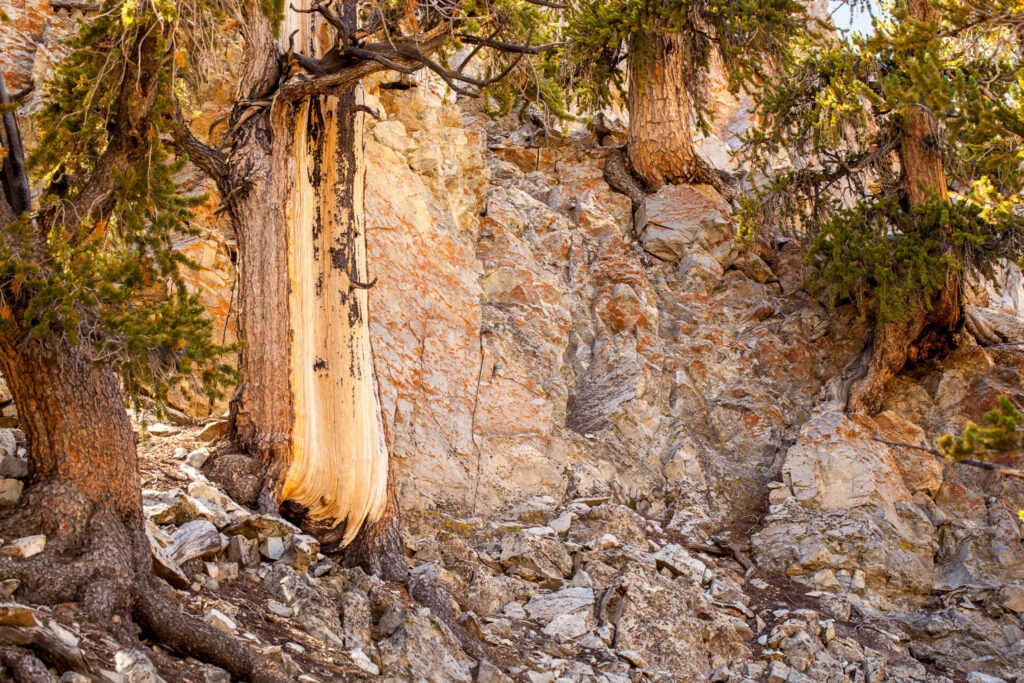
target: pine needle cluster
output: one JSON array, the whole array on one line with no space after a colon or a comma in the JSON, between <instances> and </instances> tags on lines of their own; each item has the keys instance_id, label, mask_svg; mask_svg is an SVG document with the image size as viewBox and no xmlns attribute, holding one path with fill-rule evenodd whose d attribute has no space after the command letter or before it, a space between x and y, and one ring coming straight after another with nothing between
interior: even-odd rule
<instances>
[{"instance_id":1,"label":"pine needle cluster","mask_svg":"<svg viewBox=\"0 0 1024 683\"><path fill-rule=\"evenodd\" d=\"M0 245L0 332L16 343L91 344L95 363L113 364L119 369L129 398L150 393L161 406L171 388L201 391L213 399L237 376L223 358L231 349L214 344L211 322L199 300L188 292L181 273L198 266L175 248L175 239L197 232L189 226L194 210L206 197L184 194L175 178L188 159L174 159L160 138L170 127L176 110L175 79L184 74L175 62L179 13L173 0L128 0L107 2L98 16L83 21L69 55L46 86L45 108L35 117L40 138L27 157L34 185L42 189L36 210L25 213L5 229ZM155 103L145 121L129 132L117 128L123 125L120 94L132 71L130 60L142 60L139 47L144 41L156 61L159 80ZM84 214L71 209L101 171L115 186L108 206L90 207ZM112 145L137 145L131 165L104 164Z\"/></svg>"},{"instance_id":2,"label":"pine needle cluster","mask_svg":"<svg viewBox=\"0 0 1024 683\"><path fill-rule=\"evenodd\" d=\"M833 303L851 300L881 320L897 320L928 307L950 273L991 275L994 264L1024 256L1022 233L1024 166L1024 73L1021 69L1024 6L1014 0L931 0L928 20L913 19L904 0L896 0L875 23L871 35L833 36L823 40L799 38L793 48L799 59L758 93L757 111L763 123L748 134L742 156L766 181L742 209L742 227L749 235L781 227L803 238L814 285ZM940 157L952 202L936 197L924 207L908 203L909 180L899 161L911 114L926 111L939 125L927 143Z\"/></svg>"}]
</instances>

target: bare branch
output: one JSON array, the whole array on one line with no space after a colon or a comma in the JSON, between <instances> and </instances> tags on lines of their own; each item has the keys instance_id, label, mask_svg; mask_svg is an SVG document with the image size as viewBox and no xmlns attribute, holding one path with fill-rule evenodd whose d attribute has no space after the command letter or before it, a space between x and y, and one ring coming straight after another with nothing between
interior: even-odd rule
<instances>
[{"instance_id":1,"label":"bare branch","mask_svg":"<svg viewBox=\"0 0 1024 683\"><path fill-rule=\"evenodd\" d=\"M189 160L202 170L209 177L217 182L220 188L221 182L226 182L228 174L227 160L223 153L204 144L196 138L178 111L177 117L178 122L171 131L172 141L177 152L188 154Z\"/></svg>"},{"instance_id":2,"label":"bare branch","mask_svg":"<svg viewBox=\"0 0 1024 683\"><path fill-rule=\"evenodd\" d=\"M379 112L364 104L357 104L349 108L349 111L352 112L361 111L368 114L378 121L382 121L383 120L382 116Z\"/></svg>"},{"instance_id":3,"label":"bare branch","mask_svg":"<svg viewBox=\"0 0 1024 683\"><path fill-rule=\"evenodd\" d=\"M524 0L530 4L547 7L554 9L564 10L569 8L569 5L556 2L549 0Z\"/></svg>"},{"instance_id":4,"label":"bare branch","mask_svg":"<svg viewBox=\"0 0 1024 683\"><path fill-rule=\"evenodd\" d=\"M926 452L954 464L960 464L991 471L1008 476L1024 479L1024 471L1018 469L1008 468L994 463L968 458L969 459L954 460L946 458L936 449L932 447L896 441L892 441L875 436L872 440L891 446L909 448Z\"/></svg>"},{"instance_id":5,"label":"bare branch","mask_svg":"<svg viewBox=\"0 0 1024 683\"><path fill-rule=\"evenodd\" d=\"M14 102L19 102L30 94L35 91L35 82L30 80L30 83L26 86L11 96Z\"/></svg>"},{"instance_id":6,"label":"bare branch","mask_svg":"<svg viewBox=\"0 0 1024 683\"><path fill-rule=\"evenodd\" d=\"M0 182L5 198L15 214L19 215L31 209L31 196L30 185L25 166L25 157L16 113L13 109L14 101L8 92L2 70L0 70L0 107L2 107L2 131L0 141L6 153L3 158L2 171L0 175Z\"/></svg>"},{"instance_id":7,"label":"bare branch","mask_svg":"<svg viewBox=\"0 0 1024 683\"><path fill-rule=\"evenodd\" d=\"M50 0L50 5L52 9L64 9L88 12L97 12L101 10L101 4L97 2L91 2L88 0Z\"/></svg>"},{"instance_id":8,"label":"bare branch","mask_svg":"<svg viewBox=\"0 0 1024 683\"><path fill-rule=\"evenodd\" d=\"M534 54L538 54L567 45L567 41L552 43L541 45L534 45L514 43L468 34L458 34L457 36L462 42L470 44L490 47L509 53Z\"/></svg>"}]
</instances>

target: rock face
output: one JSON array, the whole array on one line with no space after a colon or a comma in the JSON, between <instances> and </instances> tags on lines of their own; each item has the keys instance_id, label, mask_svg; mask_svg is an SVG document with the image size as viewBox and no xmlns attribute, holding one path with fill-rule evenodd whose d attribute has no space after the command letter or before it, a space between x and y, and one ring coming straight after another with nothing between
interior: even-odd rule
<instances>
[{"instance_id":1,"label":"rock face","mask_svg":"<svg viewBox=\"0 0 1024 683\"><path fill-rule=\"evenodd\" d=\"M855 572L873 597L888 595L905 600L926 595L932 587L934 528L925 513L917 508L889 446L873 440L873 432L841 413L829 412L817 415L803 426L798 442L787 451L782 473L787 495L771 507L763 529L751 539L757 561L763 565L792 576L808 576L817 587L828 588L835 584L835 571L842 571L851 578Z\"/></svg>"},{"instance_id":2,"label":"rock face","mask_svg":"<svg viewBox=\"0 0 1024 683\"><path fill-rule=\"evenodd\" d=\"M524 134L454 105L427 80L405 89L369 88L372 104L390 118L367 124L367 222L370 268L379 281L370 294L372 336L383 407L396 457L402 506L409 511L438 507L453 511L495 512L534 495L608 493L613 487L628 497L659 489L658 504L695 494L703 500L703 518L720 519L743 508L781 467L780 445L800 425L821 384L837 372L836 362L855 350L862 329L846 311L832 317L801 292L782 298L775 273L755 252L739 253L726 203L710 187L668 187L650 200L647 225L637 241L628 200L610 190L603 179L604 152L592 136L553 139L536 151L527 149Z\"/></svg>"}]
</instances>

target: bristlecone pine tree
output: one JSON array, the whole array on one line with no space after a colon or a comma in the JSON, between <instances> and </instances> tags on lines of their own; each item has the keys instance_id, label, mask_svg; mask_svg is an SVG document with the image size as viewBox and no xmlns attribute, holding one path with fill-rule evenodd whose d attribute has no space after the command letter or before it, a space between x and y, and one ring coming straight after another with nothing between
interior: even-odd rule
<instances>
[{"instance_id":1,"label":"bristlecone pine tree","mask_svg":"<svg viewBox=\"0 0 1024 683\"><path fill-rule=\"evenodd\" d=\"M803 238L813 282L832 303L851 300L876 320L871 348L846 396L848 411L877 411L886 383L908 363L924 360L948 347L964 317L960 291L968 273L988 275L1001 258L1015 261L1021 257L1022 135L1024 131L1021 66L1024 7L1015 0L899 0L870 34L801 45L803 57L761 93L757 106L764 123L747 139L746 156L770 180L744 208L744 223L750 231L786 225ZM787 151L795 168L772 177L772 168Z\"/></svg>"},{"instance_id":2,"label":"bristlecone pine tree","mask_svg":"<svg viewBox=\"0 0 1024 683\"><path fill-rule=\"evenodd\" d=\"M548 50L550 8L538 0L366 2L359 0L302 0L286 8L244 0L238 13L245 44L241 97L232 112L220 152L201 143L183 124L174 132L175 144L216 181L238 236L242 383L232 403L233 435L238 445L260 459L267 475L261 506L283 512L320 540L326 552L344 549L344 562L393 581L407 576L388 448L379 402L368 329L368 290L374 284L367 265L363 212L362 120L368 112L357 83L366 76L389 69L403 75L429 68L459 93L471 95L504 81L503 101L533 77L523 61ZM474 56L486 75L470 75L464 70ZM469 55L452 55L463 44Z\"/></svg>"},{"instance_id":3,"label":"bristlecone pine tree","mask_svg":"<svg viewBox=\"0 0 1024 683\"><path fill-rule=\"evenodd\" d=\"M791 0L571 0L566 32L569 45L564 52L563 73L580 105L589 110L601 109L625 93L629 112L628 165L649 192L667 183L707 183L723 188L718 174L697 154L694 145L695 130L708 131L709 108L707 75L717 54L728 74L730 89L756 88L768 75L783 68L789 59L790 38L799 32L814 29L801 2Z\"/></svg>"},{"instance_id":4,"label":"bristlecone pine tree","mask_svg":"<svg viewBox=\"0 0 1024 683\"><path fill-rule=\"evenodd\" d=\"M69 56L46 89L46 105L37 122L42 138L26 161L14 102L0 73L2 175L0 185L0 367L16 402L29 449L29 483L17 505L0 516L0 537L46 534L45 551L31 558L0 557L0 576L18 579L17 599L43 604L76 603L94 623L107 626L121 643L135 640L134 622L168 647L224 667L237 677L259 681L285 681L244 644L179 611L153 578L151 551L144 524L136 449L122 388L135 397L144 389L161 401L168 389L199 372L210 393L233 374L217 360L224 350L214 345L201 305L187 294L179 274L188 264L172 247L172 237L186 231L194 199L180 194L173 178L182 162L172 162L159 137L172 124L175 53L184 48L180 15L172 5L138 1L106 4L104 13L84 24ZM34 655L9 636L0 641L0 660L16 680L37 681L46 669L36 657L65 666L64 651L48 642L31 642ZM34 201L31 187L42 188Z\"/></svg>"}]
</instances>

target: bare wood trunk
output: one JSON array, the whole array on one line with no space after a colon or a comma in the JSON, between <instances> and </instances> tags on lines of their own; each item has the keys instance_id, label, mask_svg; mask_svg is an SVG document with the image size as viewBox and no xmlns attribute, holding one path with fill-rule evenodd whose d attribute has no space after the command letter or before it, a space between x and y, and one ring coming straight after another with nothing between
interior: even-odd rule
<instances>
[{"instance_id":1,"label":"bare wood trunk","mask_svg":"<svg viewBox=\"0 0 1024 683\"><path fill-rule=\"evenodd\" d=\"M905 321L878 321L874 334L871 359L866 378L853 388L848 405L850 412L875 413L881 408L886 384L908 364L924 360L947 348L963 315L960 277L951 271L947 276L945 286L930 303L930 307L910 315ZM911 210L932 201L951 202L941 158L936 145L937 123L932 114L914 107L907 115L899 152L902 176L901 181L907 208ZM912 18L926 21L935 12L926 0L909 0L908 7Z\"/></svg>"},{"instance_id":2,"label":"bare wood trunk","mask_svg":"<svg viewBox=\"0 0 1024 683\"><path fill-rule=\"evenodd\" d=\"M267 472L266 505L278 507L321 540L328 552L353 544L375 550L370 553L353 552L360 565L391 578L405 569L393 493L389 495L389 456L373 367L368 324L368 281L363 214L362 112L354 109L363 99L358 85L340 97L310 98L292 109L282 106L248 125L229 160L233 169L248 168L249 189L230 200L231 210L239 238L240 324L245 343L241 360L245 377L232 404L235 434L240 445L261 458ZM299 31L296 44L313 54L324 50L312 15L290 13L281 35ZM253 95L277 76L256 78ZM376 557L382 551L391 559Z\"/></svg>"},{"instance_id":3,"label":"bare wood trunk","mask_svg":"<svg viewBox=\"0 0 1024 683\"><path fill-rule=\"evenodd\" d=\"M634 173L653 191L668 183L719 183L714 173L696 153L693 142L694 111L692 98L685 85L687 70L692 69L684 37L679 34L648 35L635 39L630 52L642 56L629 59L629 78L628 105L630 121L628 143L629 159ZM650 42L649 50L643 50L637 43L641 40Z\"/></svg>"}]
</instances>

